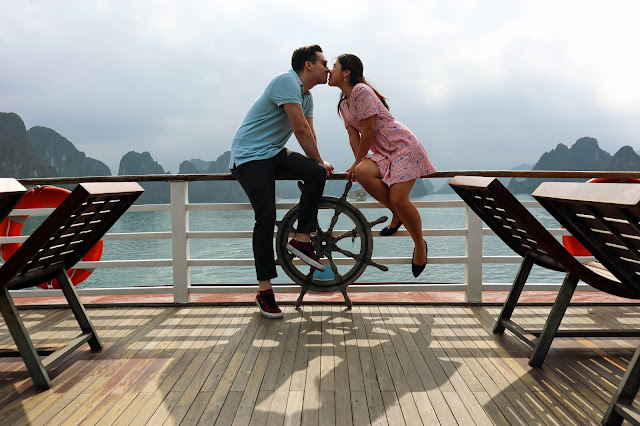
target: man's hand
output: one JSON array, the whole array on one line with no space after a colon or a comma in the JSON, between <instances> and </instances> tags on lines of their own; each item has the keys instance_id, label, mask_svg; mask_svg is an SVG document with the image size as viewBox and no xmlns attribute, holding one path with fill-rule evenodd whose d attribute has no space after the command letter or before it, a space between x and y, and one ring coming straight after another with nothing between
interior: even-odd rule
<instances>
[{"instance_id":1,"label":"man's hand","mask_svg":"<svg viewBox=\"0 0 640 426\"><path fill-rule=\"evenodd\" d=\"M333 173L334 169L334 168L331 164L326 161L323 161L323 166L325 167L327 175L327 178Z\"/></svg>"}]
</instances>

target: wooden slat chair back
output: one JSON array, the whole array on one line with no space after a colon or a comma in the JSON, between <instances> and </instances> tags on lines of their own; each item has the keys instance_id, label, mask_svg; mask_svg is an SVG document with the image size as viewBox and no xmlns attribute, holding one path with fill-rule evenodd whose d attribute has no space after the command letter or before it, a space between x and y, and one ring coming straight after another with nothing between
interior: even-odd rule
<instances>
[{"instance_id":1,"label":"wooden slat chair back","mask_svg":"<svg viewBox=\"0 0 640 426\"><path fill-rule=\"evenodd\" d=\"M511 249L524 258L528 257L536 264L545 268L565 272L564 267L546 250L559 251L563 247L555 247L560 244L517 199L504 187L498 179L486 177L457 176L448 183L463 200Z\"/></svg>"},{"instance_id":2,"label":"wooden slat chair back","mask_svg":"<svg viewBox=\"0 0 640 426\"><path fill-rule=\"evenodd\" d=\"M5 219L20 199L27 191L27 189L15 179L11 178L0 178L0 221Z\"/></svg>"},{"instance_id":3,"label":"wooden slat chair back","mask_svg":"<svg viewBox=\"0 0 640 426\"><path fill-rule=\"evenodd\" d=\"M0 269L0 308L18 349L36 386L41 389L48 389L51 385L46 369L59 364L65 356L87 341L92 350L100 350L102 346L96 332L87 315L65 270L74 266L103 236L140 195L144 190L136 183L117 182L115 183L84 183L77 186L5 263ZM49 281L53 278L57 279L66 298L82 330L82 334L68 344L66 348L57 351L41 361L16 310L8 290L30 287Z\"/></svg>"},{"instance_id":4,"label":"wooden slat chair back","mask_svg":"<svg viewBox=\"0 0 640 426\"><path fill-rule=\"evenodd\" d=\"M544 182L532 195L573 235L592 253L597 251L598 255L593 254L610 272L620 279L620 289L614 293L628 293L636 298L640 296L640 209L640 185L632 184L602 183L585 185L580 183L567 185L552 185ZM568 194L564 198L561 194Z\"/></svg>"},{"instance_id":5,"label":"wooden slat chair back","mask_svg":"<svg viewBox=\"0 0 640 426\"><path fill-rule=\"evenodd\" d=\"M625 286L635 294L640 294L640 185L607 183L592 184L570 183L543 183L536 190L533 195L554 217L578 239L608 271L618 278L621 286ZM636 424L640 424L640 412L632 404L640 386L640 346L636 351L612 400L602 422L606 425L620 425L624 419Z\"/></svg>"},{"instance_id":6,"label":"wooden slat chair back","mask_svg":"<svg viewBox=\"0 0 640 426\"><path fill-rule=\"evenodd\" d=\"M8 287L14 289L29 287L51 280L62 270L70 269L94 246L136 199L142 189L137 183L118 183L87 183L79 184L30 236L0 270L0 288Z\"/></svg>"},{"instance_id":7,"label":"wooden slat chair back","mask_svg":"<svg viewBox=\"0 0 640 426\"><path fill-rule=\"evenodd\" d=\"M528 363L534 367L542 364L555 337L587 337L609 335L622 336L640 336L640 330L627 330L607 331L599 329L572 331L559 330L559 327L579 280L607 293L625 297L640 298L640 294L629 290L628 286L621 286L618 280L597 263L581 264L496 178L457 176L448 183L473 211L512 249L523 258L520 268L494 328L494 333L503 333L506 328L534 349ZM545 324L542 330L526 330L515 322L511 318L530 272L534 264L549 269L566 273L564 281Z\"/></svg>"}]
</instances>

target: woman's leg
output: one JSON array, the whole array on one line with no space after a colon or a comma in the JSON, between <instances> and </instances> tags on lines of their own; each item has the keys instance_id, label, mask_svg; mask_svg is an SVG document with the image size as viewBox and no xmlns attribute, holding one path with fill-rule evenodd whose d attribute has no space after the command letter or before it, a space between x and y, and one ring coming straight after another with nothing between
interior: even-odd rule
<instances>
[{"instance_id":1,"label":"woman's leg","mask_svg":"<svg viewBox=\"0 0 640 426\"><path fill-rule=\"evenodd\" d=\"M391 211L393 215L390 225L395 226L398 224L399 219L394 207L391 202L389 196L389 188L380 178L380 172L376 163L365 157L356 168L355 173L356 179L368 193L375 199L381 203Z\"/></svg>"},{"instance_id":2,"label":"woman's leg","mask_svg":"<svg viewBox=\"0 0 640 426\"><path fill-rule=\"evenodd\" d=\"M414 241L415 249L414 259L413 260L416 265L424 265L427 260L427 251L422 232L422 224L421 217L417 209L409 199L410 192L415 183L415 179L410 181L393 184L389 190L389 197L390 201L402 222Z\"/></svg>"}]
</instances>

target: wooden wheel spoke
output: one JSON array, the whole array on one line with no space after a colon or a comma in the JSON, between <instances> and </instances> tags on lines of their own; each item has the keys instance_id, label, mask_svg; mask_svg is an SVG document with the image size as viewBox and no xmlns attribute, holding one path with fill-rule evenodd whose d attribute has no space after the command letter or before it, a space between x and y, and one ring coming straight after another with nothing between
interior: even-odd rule
<instances>
[{"instance_id":1,"label":"wooden wheel spoke","mask_svg":"<svg viewBox=\"0 0 640 426\"><path fill-rule=\"evenodd\" d=\"M354 238L359 236L359 233L357 232L357 228L355 228L351 230L346 232L336 237L335 238L335 242L337 242L345 238L351 237Z\"/></svg>"},{"instance_id":2,"label":"wooden wheel spoke","mask_svg":"<svg viewBox=\"0 0 640 426\"><path fill-rule=\"evenodd\" d=\"M337 251L342 254L348 257L350 257L357 260L362 257L360 256L362 255L357 255L351 252L352 251L345 250L337 246L335 246L335 251Z\"/></svg>"},{"instance_id":3,"label":"wooden wheel spoke","mask_svg":"<svg viewBox=\"0 0 640 426\"><path fill-rule=\"evenodd\" d=\"M337 266L334 261L332 256L330 253L326 256L329 261L331 269L334 275L335 280L336 282L340 282L342 280L342 276L339 274Z\"/></svg>"},{"instance_id":4,"label":"wooden wheel spoke","mask_svg":"<svg viewBox=\"0 0 640 426\"><path fill-rule=\"evenodd\" d=\"M343 209L342 206L338 205L335 209L334 214L331 220L330 225L328 229L328 232L331 232L336 224L338 219L338 217L342 212Z\"/></svg>"}]
</instances>

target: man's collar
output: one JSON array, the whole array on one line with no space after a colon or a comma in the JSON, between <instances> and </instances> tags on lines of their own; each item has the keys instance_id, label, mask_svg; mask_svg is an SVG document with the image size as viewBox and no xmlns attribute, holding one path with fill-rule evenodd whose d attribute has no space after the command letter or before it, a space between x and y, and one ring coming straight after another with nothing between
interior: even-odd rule
<instances>
[{"instance_id":1,"label":"man's collar","mask_svg":"<svg viewBox=\"0 0 640 426\"><path fill-rule=\"evenodd\" d=\"M303 84L301 81L300 77L296 71L292 69L290 69L289 72L290 73L294 75L298 82L301 87L301 91L303 95L311 94L310 93L310 91L305 92L305 89Z\"/></svg>"}]
</instances>

